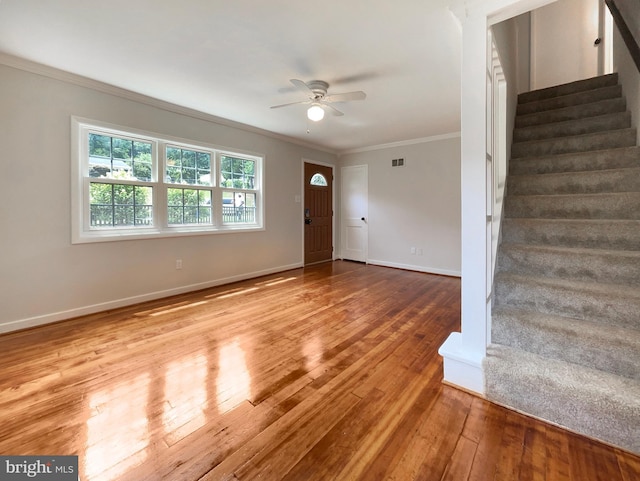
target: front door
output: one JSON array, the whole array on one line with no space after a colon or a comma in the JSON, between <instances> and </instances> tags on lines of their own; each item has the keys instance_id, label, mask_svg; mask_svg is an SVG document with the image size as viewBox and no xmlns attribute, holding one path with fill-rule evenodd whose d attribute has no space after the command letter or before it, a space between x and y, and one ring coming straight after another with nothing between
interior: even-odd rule
<instances>
[{"instance_id":1,"label":"front door","mask_svg":"<svg viewBox=\"0 0 640 481\"><path fill-rule=\"evenodd\" d=\"M333 236L332 227L333 217L332 194L333 176L331 167L308 163L304 163L304 181L305 185L304 194L304 261L306 265L333 260L333 246L332 242Z\"/></svg>"}]
</instances>

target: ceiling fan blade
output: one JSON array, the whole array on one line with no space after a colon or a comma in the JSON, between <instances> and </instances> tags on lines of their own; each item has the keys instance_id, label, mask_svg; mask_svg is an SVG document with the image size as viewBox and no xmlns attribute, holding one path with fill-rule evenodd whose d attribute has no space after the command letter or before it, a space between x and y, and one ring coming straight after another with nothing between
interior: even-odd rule
<instances>
[{"instance_id":1,"label":"ceiling fan blade","mask_svg":"<svg viewBox=\"0 0 640 481\"><path fill-rule=\"evenodd\" d=\"M325 96L323 100L329 102L341 102L357 100L363 100L366 98L366 94L362 91L353 91L355 92L350 92Z\"/></svg>"},{"instance_id":2,"label":"ceiling fan blade","mask_svg":"<svg viewBox=\"0 0 640 481\"><path fill-rule=\"evenodd\" d=\"M273 109L285 107L300 104L310 104L311 102L311 100L307 100L309 101L301 101L283 104L279 105L272 106L269 108Z\"/></svg>"},{"instance_id":3,"label":"ceiling fan blade","mask_svg":"<svg viewBox=\"0 0 640 481\"><path fill-rule=\"evenodd\" d=\"M298 79L290 79L290 81L295 87L304 92L311 95L314 95L313 91L312 91L306 83Z\"/></svg>"},{"instance_id":4,"label":"ceiling fan blade","mask_svg":"<svg viewBox=\"0 0 640 481\"><path fill-rule=\"evenodd\" d=\"M328 103L324 101L319 102L324 106L327 107L330 112L335 116L342 116L345 114Z\"/></svg>"}]
</instances>

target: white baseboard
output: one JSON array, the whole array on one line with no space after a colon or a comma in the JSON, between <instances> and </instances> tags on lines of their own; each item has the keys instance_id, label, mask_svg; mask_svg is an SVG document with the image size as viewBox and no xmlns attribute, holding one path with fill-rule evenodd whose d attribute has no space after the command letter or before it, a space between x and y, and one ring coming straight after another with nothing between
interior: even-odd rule
<instances>
[{"instance_id":1,"label":"white baseboard","mask_svg":"<svg viewBox=\"0 0 640 481\"><path fill-rule=\"evenodd\" d=\"M484 373L482 363L484 355L464 349L462 345L462 333L453 331L439 349L438 352L443 358L444 370L444 382L459 387L464 390L484 396Z\"/></svg>"},{"instance_id":2,"label":"white baseboard","mask_svg":"<svg viewBox=\"0 0 640 481\"><path fill-rule=\"evenodd\" d=\"M95 313L176 295L245 280L303 267L302 262L293 264L266 269L208 281L140 295L71 309L29 318L5 322L0 324L0 333L4 333L29 328Z\"/></svg>"},{"instance_id":3,"label":"white baseboard","mask_svg":"<svg viewBox=\"0 0 640 481\"><path fill-rule=\"evenodd\" d=\"M414 271L422 272L441 275L456 277L461 277L461 271L448 270L429 267L407 264L398 263L379 260L372 259L368 259L367 264L382 266Z\"/></svg>"}]
</instances>

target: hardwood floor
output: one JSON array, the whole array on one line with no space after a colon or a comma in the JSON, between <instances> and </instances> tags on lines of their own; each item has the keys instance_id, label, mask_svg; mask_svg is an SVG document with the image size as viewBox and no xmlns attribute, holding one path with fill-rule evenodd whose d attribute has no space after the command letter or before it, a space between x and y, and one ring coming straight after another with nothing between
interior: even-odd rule
<instances>
[{"instance_id":1,"label":"hardwood floor","mask_svg":"<svg viewBox=\"0 0 640 481\"><path fill-rule=\"evenodd\" d=\"M78 454L82 481L204 480L399 480L521 480L630 481L640 479L640 458L507 410L442 384L442 362L436 351L450 332L460 328L460 280L347 262L334 262L0 336L0 454Z\"/></svg>"}]
</instances>

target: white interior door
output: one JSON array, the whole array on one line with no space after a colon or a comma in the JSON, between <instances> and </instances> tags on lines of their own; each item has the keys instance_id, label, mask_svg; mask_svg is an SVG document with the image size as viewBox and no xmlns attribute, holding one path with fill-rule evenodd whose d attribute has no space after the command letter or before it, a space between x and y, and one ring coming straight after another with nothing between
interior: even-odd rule
<instances>
[{"instance_id":1,"label":"white interior door","mask_svg":"<svg viewBox=\"0 0 640 481\"><path fill-rule=\"evenodd\" d=\"M366 262L367 258L368 232L368 169L367 165L341 167L341 174L342 183L341 192L341 255L343 259Z\"/></svg>"}]
</instances>

